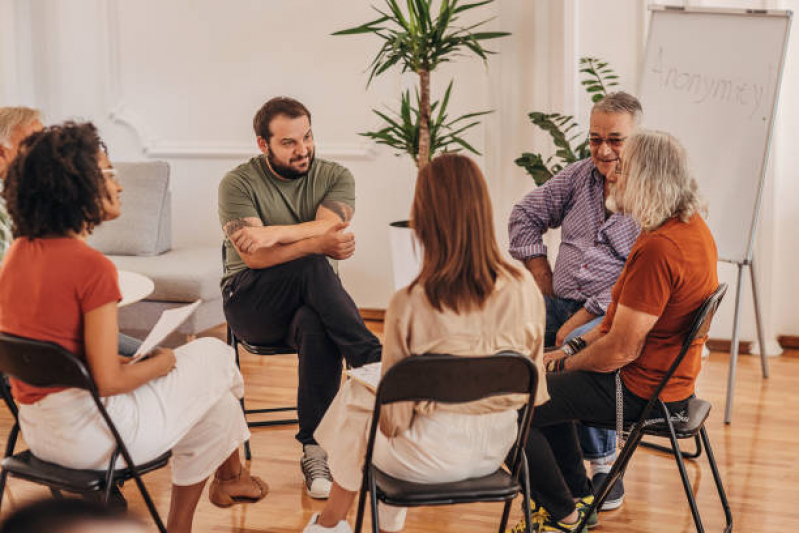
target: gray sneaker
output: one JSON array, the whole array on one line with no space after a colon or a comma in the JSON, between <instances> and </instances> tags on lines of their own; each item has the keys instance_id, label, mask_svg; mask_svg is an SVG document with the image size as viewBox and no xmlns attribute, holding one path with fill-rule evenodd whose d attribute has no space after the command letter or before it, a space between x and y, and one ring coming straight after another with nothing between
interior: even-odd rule
<instances>
[{"instance_id":1,"label":"gray sneaker","mask_svg":"<svg viewBox=\"0 0 799 533\"><path fill-rule=\"evenodd\" d=\"M623 479L621 476L611 489L599 511L608 511L616 509L622 505L624 498L624 493ZM601 471L593 474L592 482L594 486L594 490L599 490L599 489L609 474Z\"/></svg>"},{"instance_id":2,"label":"gray sneaker","mask_svg":"<svg viewBox=\"0 0 799 533\"><path fill-rule=\"evenodd\" d=\"M332 479L327 462L327 454L324 449L317 445L311 444L304 445L304 452L301 462L301 466L305 480L308 495L313 498L318 499L328 499L332 484Z\"/></svg>"}]
</instances>

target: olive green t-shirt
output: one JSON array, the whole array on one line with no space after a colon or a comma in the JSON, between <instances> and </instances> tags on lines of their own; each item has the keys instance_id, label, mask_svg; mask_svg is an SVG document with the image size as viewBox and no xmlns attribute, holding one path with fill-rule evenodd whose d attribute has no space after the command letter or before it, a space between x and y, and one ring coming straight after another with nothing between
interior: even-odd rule
<instances>
[{"instance_id":1,"label":"olive green t-shirt","mask_svg":"<svg viewBox=\"0 0 799 533\"><path fill-rule=\"evenodd\" d=\"M303 177L291 180L278 178L269 170L263 156L256 156L227 173L219 184L218 203L219 220L222 226L233 220L251 217L258 217L265 226L276 225L294 225L315 220L317 208L324 200L333 200L347 204L354 209L355 197L355 187L353 175L342 166L330 161L315 159L308 174ZM222 281L223 286L231 276L247 267L229 240L225 238L225 269Z\"/></svg>"}]
</instances>

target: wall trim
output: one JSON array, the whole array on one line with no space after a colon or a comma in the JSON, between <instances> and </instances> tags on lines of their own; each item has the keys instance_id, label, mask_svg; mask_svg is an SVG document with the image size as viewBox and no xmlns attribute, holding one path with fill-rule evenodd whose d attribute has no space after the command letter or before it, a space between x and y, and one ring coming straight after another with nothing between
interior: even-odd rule
<instances>
[{"instance_id":1,"label":"wall trim","mask_svg":"<svg viewBox=\"0 0 799 533\"><path fill-rule=\"evenodd\" d=\"M369 321L384 322L386 310L385 309L369 308L360 308L359 311L362 317L365 321Z\"/></svg>"},{"instance_id":2,"label":"wall trim","mask_svg":"<svg viewBox=\"0 0 799 533\"><path fill-rule=\"evenodd\" d=\"M258 153L254 140L250 143L232 143L228 141L182 141L161 139L140 115L126 103L121 80L121 59L119 38L120 32L119 0L109 0L100 4L101 18L105 23L102 32L105 46L107 102L109 106L108 117L112 123L126 128L132 132L137 140L144 156L155 158L204 158L239 159L249 157ZM320 156L338 160L374 160L377 155L376 144L370 141L362 140L357 142L345 143L318 144L317 149Z\"/></svg>"}]
</instances>

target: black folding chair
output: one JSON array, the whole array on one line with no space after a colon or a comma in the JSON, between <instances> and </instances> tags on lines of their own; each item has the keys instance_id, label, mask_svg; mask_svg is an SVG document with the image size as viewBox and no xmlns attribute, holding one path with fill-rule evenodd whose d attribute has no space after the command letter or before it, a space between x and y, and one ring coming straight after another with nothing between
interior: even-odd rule
<instances>
[{"instance_id":1,"label":"black folding chair","mask_svg":"<svg viewBox=\"0 0 799 533\"><path fill-rule=\"evenodd\" d=\"M164 533L166 529L140 476L168 465L171 452L167 452L155 459L140 465L134 463L127 448L101 400L95 382L83 363L71 353L55 344L0 333L0 391L16 422L10 432L0 474L0 505L8 475L49 487L55 497L61 497L61 491L86 495L100 493L102 502L107 504L112 488L130 479L134 479L151 515L159 530ZM19 431L18 411L5 380L6 376L12 377L32 386L41 387L67 387L83 389L89 392L116 442L116 448L111 457L108 469L99 471L72 469L38 459L29 450L13 455ZM113 468L121 454L127 468Z\"/></svg>"},{"instance_id":2,"label":"black folding chair","mask_svg":"<svg viewBox=\"0 0 799 533\"><path fill-rule=\"evenodd\" d=\"M686 416L675 420L660 396L666 385L682 361L695 339L706 335L710 327L713 316L726 292L728 284L721 284L716 290L698 309L678 355L666 373L636 422L632 423L625 423L625 432L630 432L627 440L610 472L599 489L595 499L578 530L585 526L590 515L602 505L614 484L624 473L634 452L645 435L670 438L671 448L663 448L667 451L673 452L691 510L697 532L703 533L704 529L692 487L685 468L684 456L679 447L679 440L699 438L705 449L726 519L725 533L732 531L733 518L705 426L711 407L710 403L695 397L689 398ZM615 429L615 425L593 424L599 427ZM697 454L702 450L698 447Z\"/></svg>"},{"instance_id":3,"label":"black folding chair","mask_svg":"<svg viewBox=\"0 0 799 533\"><path fill-rule=\"evenodd\" d=\"M239 354L239 346L242 346L248 352L256 355L267 356L295 354L297 351L287 346L277 345L270 346L250 344L238 338L228 325L227 330L227 342L234 349L235 353L236 364L240 369ZM297 424L299 419L293 418L270 420L264 420L254 421L247 419L247 415L292 411L298 411L296 406L257 409L247 409L245 405L245 400L243 396L240 402L249 427L262 427ZM244 445L246 459L251 460L251 451L249 439Z\"/></svg>"},{"instance_id":4,"label":"black folding chair","mask_svg":"<svg viewBox=\"0 0 799 533\"><path fill-rule=\"evenodd\" d=\"M378 387L366 453L362 486L359 501L355 532L360 533L364 521L366 493L370 493L373 533L379 533L378 501L389 505L405 507L430 506L480 502L505 502L499 532L504 533L512 501L520 491L524 494L524 509L528 533L531 531L529 472L523 446L527 439L538 380L536 368L530 359L512 352L503 352L494 356L478 357L456 357L445 355L423 355L403 360L388 371ZM382 405L407 401L432 401L442 403L463 403L510 393L529 394L529 400L523 411L517 438L509 456L510 473L501 468L489 475L457 482L434 484L420 484L394 478L382 472L372 464L373 451Z\"/></svg>"},{"instance_id":5,"label":"black folding chair","mask_svg":"<svg viewBox=\"0 0 799 533\"><path fill-rule=\"evenodd\" d=\"M255 355L266 356L285 355L296 354L296 350L285 345L280 344L276 345L259 345L249 343L235 335L229 325L227 327L227 342L234 350L237 367L240 369L239 346L243 346L246 351ZM297 407L293 406L261 409L246 409L244 396L240 401L248 427L264 427L297 424L299 419L294 418L259 421L251 421L246 415L251 415L280 412L293 411L297 412ZM244 445L245 456L246 460L251 460L252 457L250 443L248 439ZM221 248L223 269L226 262L226 253L225 242L223 242Z\"/></svg>"}]
</instances>

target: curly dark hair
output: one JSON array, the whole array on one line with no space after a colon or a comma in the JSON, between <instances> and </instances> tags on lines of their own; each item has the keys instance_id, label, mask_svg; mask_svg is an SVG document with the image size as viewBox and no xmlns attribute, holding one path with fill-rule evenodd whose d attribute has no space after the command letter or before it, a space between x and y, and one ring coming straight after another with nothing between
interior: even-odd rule
<instances>
[{"instance_id":1,"label":"curly dark hair","mask_svg":"<svg viewBox=\"0 0 799 533\"><path fill-rule=\"evenodd\" d=\"M21 145L19 152L9 168L5 181L3 194L12 223L12 231L15 237L39 238L46 236L64 236L70 233L89 232L104 220L103 198L108 196L104 178L98 164L98 153L104 147L94 124L67 122L61 125L51 126L26 138Z\"/></svg>"}]
</instances>

